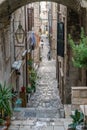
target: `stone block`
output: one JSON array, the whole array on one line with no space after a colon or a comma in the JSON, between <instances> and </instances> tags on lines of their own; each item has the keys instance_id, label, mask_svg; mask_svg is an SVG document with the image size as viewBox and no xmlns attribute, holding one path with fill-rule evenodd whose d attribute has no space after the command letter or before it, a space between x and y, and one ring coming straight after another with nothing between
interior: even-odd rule
<instances>
[{"instance_id":1,"label":"stone block","mask_svg":"<svg viewBox=\"0 0 87 130\"><path fill-rule=\"evenodd\" d=\"M72 104L80 105L83 104L87 104L87 87L83 86L79 86L81 87L72 87Z\"/></svg>"},{"instance_id":2,"label":"stone block","mask_svg":"<svg viewBox=\"0 0 87 130\"><path fill-rule=\"evenodd\" d=\"M54 130L64 130L64 126L54 126Z\"/></svg>"},{"instance_id":3,"label":"stone block","mask_svg":"<svg viewBox=\"0 0 87 130\"><path fill-rule=\"evenodd\" d=\"M72 98L78 98L80 95L80 91L78 90L74 91L72 91Z\"/></svg>"},{"instance_id":4,"label":"stone block","mask_svg":"<svg viewBox=\"0 0 87 130\"><path fill-rule=\"evenodd\" d=\"M80 92L80 98L87 98L87 90L83 90L81 91Z\"/></svg>"},{"instance_id":5,"label":"stone block","mask_svg":"<svg viewBox=\"0 0 87 130\"><path fill-rule=\"evenodd\" d=\"M57 121L53 122L50 122L50 125L55 126L63 126L63 121L58 120L60 121L55 120Z\"/></svg>"},{"instance_id":6,"label":"stone block","mask_svg":"<svg viewBox=\"0 0 87 130\"><path fill-rule=\"evenodd\" d=\"M19 130L31 130L30 126L20 126Z\"/></svg>"},{"instance_id":7,"label":"stone block","mask_svg":"<svg viewBox=\"0 0 87 130\"><path fill-rule=\"evenodd\" d=\"M73 98L72 100L72 104L79 104L79 105L83 104L87 104L87 98Z\"/></svg>"},{"instance_id":8,"label":"stone block","mask_svg":"<svg viewBox=\"0 0 87 130\"><path fill-rule=\"evenodd\" d=\"M53 130L53 126L47 126L46 128L42 128L42 130Z\"/></svg>"}]
</instances>

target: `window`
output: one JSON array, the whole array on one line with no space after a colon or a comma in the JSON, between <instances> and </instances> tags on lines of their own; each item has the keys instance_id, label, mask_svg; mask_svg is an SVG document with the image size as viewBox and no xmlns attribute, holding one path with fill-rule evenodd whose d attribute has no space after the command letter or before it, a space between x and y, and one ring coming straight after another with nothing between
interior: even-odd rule
<instances>
[{"instance_id":1,"label":"window","mask_svg":"<svg viewBox=\"0 0 87 130\"><path fill-rule=\"evenodd\" d=\"M31 31L32 29L33 26L34 28L34 9L32 8L28 8L27 10L28 22L28 31Z\"/></svg>"},{"instance_id":2,"label":"window","mask_svg":"<svg viewBox=\"0 0 87 130\"><path fill-rule=\"evenodd\" d=\"M57 55L62 56L60 57L64 57L64 23L63 22L59 22L57 26L58 26L57 31Z\"/></svg>"}]
</instances>

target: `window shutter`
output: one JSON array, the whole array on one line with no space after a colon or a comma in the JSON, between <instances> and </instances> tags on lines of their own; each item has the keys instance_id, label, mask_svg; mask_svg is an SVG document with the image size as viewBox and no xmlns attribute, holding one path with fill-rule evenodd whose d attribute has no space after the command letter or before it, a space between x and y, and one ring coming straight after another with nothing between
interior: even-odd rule
<instances>
[{"instance_id":1,"label":"window shutter","mask_svg":"<svg viewBox=\"0 0 87 130\"><path fill-rule=\"evenodd\" d=\"M58 24L57 22L57 55L62 56L60 57L64 57L64 23L63 22L59 22Z\"/></svg>"},{"instance_id":2,"label":"window shutter","mask_svg":"<svg viewBox=\"0 0 87 130\"><path fill-rule=\"evenodd\" d=\"M34 28L34 9L32 8L28 8L27 10L28 22L28 31L31 31L32 29L33 26Z\"/></svg>"}]
</instances>

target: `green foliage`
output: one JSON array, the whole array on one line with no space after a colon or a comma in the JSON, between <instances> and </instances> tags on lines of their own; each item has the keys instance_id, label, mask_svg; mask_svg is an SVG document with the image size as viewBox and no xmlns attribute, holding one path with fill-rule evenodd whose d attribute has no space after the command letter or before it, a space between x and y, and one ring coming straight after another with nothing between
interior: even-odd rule
<instances>
[{"instance_id":1,"label":"green foliage","mask_svg":"<svg viewBox=\"0 0 87 130\"><path fill-rule=\"evenodd\" d=\"M82 68L87 68L87 36L85 36L83 28L81 28L81 36L80 41L78 45L76 45L72 38L70 34L69 33L68 40L70 45L72 49L73 55L72 60L75 67Z\"/></svg>"},{"instance_id":2,"label":"green foliage","mask_svg":"<svg viewBox=\"0 0 87 130\"><path fill-rule=\"evenodd\" d=\"M37 78L37 73L35 69L33 68L30 72L29 79L30 83L31 84L27 86L29 87L26 88L27 93L32 93L34 91L35 93L36 89L36 81L38 77Z\"/></svg>"},{"instance_id":3,"label":"green foliage","mask_svg":"<svg viewBox=\"0 0 87 130\"><path fill-rule=\"evenodd\" d=\"M83 113L79 112L76 108L74 115L70 115L73 120L71 124L69 124L69 127L75 129L77 125L81 124L83 122L84 118L84 117Z\"/></svg>"},{"instance_id":4,"label":"green foliage","mask_svg":"<svg viewBox=\"0 0 87 130\"><path fill-rule=\"evenodd\" d=\"M27 93L32 93L32 89L31 86L28 86L26 89Z\"/></svg>"},{"instance_id":5,"label":"green foliage","mask_svg":"<svg viewBox=\"0 0 87 130\"><path fill-rule=\"evenodd\" d=\"M33 61L34 60L30 59L27 61L27 63L30 69L32 69Z\"/></svg>"},{"instance_id":6,"label":"green foliage","mask_svg":"<svg viewBox=\"0 0 87 130\"><path fill-rule=\"evenodd\" d=\"M1 126L4 122L4 120L0 118L0 124Z\"/></svg>"},{"instance_id":7,"label":"green foliage","mask_svg":"<svg viewBox=\"0 0 87 130\"><path fill-rule=\"evenodd\" d=\"M32 69L29 77L30 81L30 82L32 86L35 85L37 78L37 74L35 70L33 69Z\"/></svg>"},{"instance_id":8,"label":"green foliage","mask_svg":"<svg viewBox=\"0 0 87 130\"><path fill-rule=\"evenodd\" d=\"M2 84L0 82L0 109L1 117L4 117L6 113L6 115L11 115L12 110L11 107L11 100L12 98L11 87L6 85L6 83Z\"/></svg>"}]
</instances>

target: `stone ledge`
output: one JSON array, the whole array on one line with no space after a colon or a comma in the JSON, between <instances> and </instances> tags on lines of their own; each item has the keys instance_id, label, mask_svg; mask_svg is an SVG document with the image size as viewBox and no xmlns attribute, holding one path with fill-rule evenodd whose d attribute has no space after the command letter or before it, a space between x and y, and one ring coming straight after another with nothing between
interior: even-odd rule
<instances>
[{"instance_id":1,"label":"stone ledge","mask_svg":"<svg viewBox=\"0 0 87 130\"><path fill-rule=\"evenodd\" d=\"M72 87L72 90L82 90L86 89L87 91L87 87L86 86L83 86L79 87Z\"/></svg>"},{"instance_id":2,"label":"stone ledge","mask_svg":"<svg viewBox=\"0 0 87 130\"><path fill-rule=\"evenodd\" d=\"M74 87L72 87L72 105L78 105L78 106L83 104L87 104L87 87L85 86L76 87L78 86Z\"/></svg>"},{"instance_id":3,"label":"stone ledge","mask_svg":"<svg viewBox=\"0 0 87 130\"><path fill-rule=\"evenodd\" d=\"M76 104L80 105L83 104L87 104L87 98L73 98L72 100L72 104Z\"/></svg>"}]
</instances>

